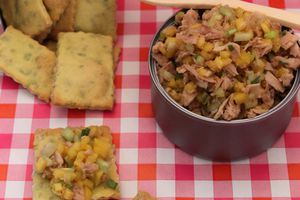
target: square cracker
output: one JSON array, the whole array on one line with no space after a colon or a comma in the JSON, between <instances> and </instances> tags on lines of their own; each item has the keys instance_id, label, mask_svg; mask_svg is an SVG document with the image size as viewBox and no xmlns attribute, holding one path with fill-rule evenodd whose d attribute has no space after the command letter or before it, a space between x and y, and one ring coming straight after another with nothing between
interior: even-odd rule
<instances>
[{"instance_id":1,"label":"square cracker","mask_svg":"<svg viewBox=\"0 0 300 200\"><path fill-rule=\"evenodd\" d=\"M1 6L4 18L7 24L7 25L11 25L20 30L24 33L31 36L35 36L45 31L51 27L53 23L44 5L42 0L1 0Z\"/></svg>"},{"instance_id":2,"label":"square cracker","mask_svg":"<svg viewBox=\"0 0 300 200\"><path fill-rule=\"evenodd\" d=\"M54 145L58 145L59 143L66 142L62 135L64 128L57 128L55 129L39 129L35 131L34 140L34 159L36 164L39 157L44 156L41 152L45 152L45 147L49 146L49 143L53 143ZM119 184L119 176L117 172L116 159L114 155L114 146L112 142L112 136L109 127L105 126L89 126L90 131L89 133L89 137L102 137L111 144L111 149L109 150L107 158L104 159L109 165L107 172L107 176ZM33 181L33 200L43 200L47 199L59 200L60 198L51 191L50 180L43 178L41 174L36 171L34 166ZM120 199L120 191L118 185L115 190L108 188L105 185L101 184L92 190L92 200L103 199ZM84 128L82 127L68 127L68 129L71 129L75 134L79 135Z\"/></svg>"},{"instance_id":3,"label":"square cracker","mask_svg":"<svg viewBox=\"0 0 300 200\"><path fill-rule=\"evenodd\" d=\"M54 26L53 26L49 37L56 40L59 33L62 32L73 32L74 30L75 16L77 4L77 0L70 0L70 1L64 12L61 17Z\"/></svg>"},{"instance_id":4,"label":"square cracker","mask_svg":"<svg viewBox=\"0 0 300 200\"><path fill-rule=\"evenodd\" d=\"M57 62L54 88L51 97L52 102L53 104L71 108L101 110L111 110L114 102L114 79L113 48L113 44L112 37L98 34L78 32L70 32L68 33L60 33L58 43L58 52L57 50L58 60Z\"/></svg>"},{"instance_id":5,"label":"square cracker","mask_svg":"<svg viewBox=\"0 0 300 200\"><path fill-rule=\"evenodd\" d=\"M45 6L54 24L59 20L61 16L64 12L68 5L70 1L71 0L43 0Z\"/></svg>"},{"instance_id":6,"label":"square cracker","mask_svg":"<svg viewBox=\"0 0 300 200\"><path fill-rule=\"evenodd\" d=\"M3 70L5 74L13 78L17 82L21 84L31 92L36 95L41 99L47 102L49 101L49 99L52 87L52 74L56 61L55 54L28 36L10 26L6 30L0 37L0 69Z\"/></svg>"},{"instance_id":7,"label":"square cracker","mask_svg":"<svg viewBox=\"0 0 300 200\"><path fill-rule=\"evenodd\" d=\"M75 30L78 31L97 33L105 35L109 35L115 38L116 34L116 1L114 0L78 0L77 10L76 14L75 23Z\"/></svg>"}]
</instances>

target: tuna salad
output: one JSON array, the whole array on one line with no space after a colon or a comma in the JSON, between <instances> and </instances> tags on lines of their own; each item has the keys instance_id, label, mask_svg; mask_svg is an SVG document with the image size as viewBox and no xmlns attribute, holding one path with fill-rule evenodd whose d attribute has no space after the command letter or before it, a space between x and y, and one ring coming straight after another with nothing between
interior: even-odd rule
<instances>
[{"instance_id":1,"label":"tuna salad","mask_svg":"<svg viewBox=\"0 0 300 200\"><path fill-rule=\"evenodd\" d=\"M235 9L220 5L204 12L191 9L186 12L178 12L175 17L175 23L167 27L160 32L159 39L152 48L152 55L156 62L159 81L167 93L178 103L187 109L200 115L218 120L228 120L252 118L266 112L279 103L287 94L293 83L295 72L300 65L300 49L298 43L298 37L291 31L272 21L260 13L252 13L239 8Z\"/></svg>"}]
</instances>

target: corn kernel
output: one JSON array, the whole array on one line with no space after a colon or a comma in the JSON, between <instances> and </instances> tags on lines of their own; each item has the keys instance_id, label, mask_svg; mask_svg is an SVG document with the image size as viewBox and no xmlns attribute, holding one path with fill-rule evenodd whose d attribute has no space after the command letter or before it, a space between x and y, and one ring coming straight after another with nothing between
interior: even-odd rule
<instances>
[{"instance_id":1,"label":"corn kernel","mask_svg":"<svg viewBox=\"0 0 300 200\"><path fill-rule=\"evenodd\" d=\"M92 196L92 192L91 189L86 186L85 188L84 186L84 192L85 200L90 200Z\"/></svg>"},{"instance_id":2,"label":"corn kernel","mask_svg":"<svg viewBox=\"0 0 300 200\"><path fill-rule=\"evenodd\" d=\"M213 50L214 46L214 44L209 42L205 42L204 46L202 47L203 51L207 52L211 52Z\"/></svg>"},{"instance_id":3,"label":"corn kernel","mask_svg":"<svg viewBox=\"0 0 300 200\"><path fill-rule=\"evenodd\" d=\"M98 154L101 158L106 158L111 148L111 144L106 141L102 139L94 138L94 143L93 148L94 152Z\"/></svg>"},{"instance_id":4,"label":"corn kernel","mask_svg":"<svg viewBox=\"0 0 300 200\"><path fill-rule=\"evenodd\" d=\"M196 46L200 49L202 48L205 43L205 37L204 36L200 36L198 39Z\"/></svg>"},{"instance_id":5,"label":"corn kernel","mask_svg":"<svg viewBox=\"0 0 300 200\"><path fill-rule=\"evenodd\" d=\"M236 18L236 27L238 31L240 31L244 30L247 26L247 25L246 21L242 18L238 18L237 20Z\"/></svg>"},{"instance_id":6,"label":"corn kernel","mask_svg":"<svg viewBox=\"0 0 300 200\"><path fill-rule=\"evenodd\" d=\"M47 167L47 163L46 159L45 159L42 157L40 157L36 163L36 170L38 173L42 173L45 169Z\"/></svg>"},{"instance_id":7,"label":"corn kernel","mask_svg":"<svg viewBox=\"0 0 300 200\"><path fill-rule=\"evenodd\" d=\"M74 195L74 194L70 189L66 188L65 189L63 193L63 198L66 200L72 200Z\"/></svg>"},{"instance_id":8,"label":"corn kernel","mask_svg":"<svg viewBox=\"0 0 300 200\"><path fill-rule=\"evenodd\" d=\"M229 58L231 54L229 51L221 51L220 54L221 58Z\"/></svg>"},{"instance_id":9,"label":"corn kernel","mask_svg":"<svg viewBox=\"0 0 300 200\"><path fill-rule=\"evenodd\" d=\"M235 94L234 92L233 99L235 102L235 103L239 105L244 103L246 102L248 97L247 94L246 94L242 92L236 92Z\"/></svg>"}]
</instances>

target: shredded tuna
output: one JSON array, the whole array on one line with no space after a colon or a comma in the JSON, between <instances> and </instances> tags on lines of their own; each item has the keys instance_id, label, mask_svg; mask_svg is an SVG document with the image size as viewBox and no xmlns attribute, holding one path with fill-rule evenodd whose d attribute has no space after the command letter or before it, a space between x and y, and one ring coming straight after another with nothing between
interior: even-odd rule
<instances>
[{"instance_id":1,"label":"shredded tuna","mask_svg":"<svg viewBox=\"0 0 300 200\"><path fill-rule=\"evenodd\" d=\"M228 102L228 103L225 107L225 108L224 112L222 116L225 120L229 120L236 119L239 115L241 110L240 105L235 104L235 103L232 97L231 97Z\"/></svg>"},{"instance_id":2,"label":"shredded tuna","mask_svg":"<svg viewBox=\"0 0 300 200\"><path fill-rule=\"evenodd\" d=\"M265 70L273 72L271 71L274 71L274 69L271 63L270 62L266 62Z\"/></svg>"},{"instance_id":3,"label":"shredded tuna","mask_svg":"<svg viewBox=\"0 0 300 200\"><path fill-rule=\"evenodd\" d=\"M290 32L286 32L286 34L282 37L281 38L281 47L285 49L286 50L293 46L298 40L298 37Z\"/></svg>"},{"instance_id":4,"label":"shredded tuna","mask_svg":"<svg viewBox=\"0 0 300 200\"><path fill-rule=\"evenodd\" d=\"M230 64L225 67L224 68L225 71L228 72L229 75L233 76L233 77L238 75L237 68L234 66L236 65Z\"/></svg>"},{"instance_id":5,"label":"shredded tuna","mask_svg":"<svg viewBox=\"0 0 300 200\"><path fill-rule=\"evenodd\" d=\"M273 106L274 102L274 94L275 94L274 90L269 87L269 85L267 85L267 87L265 89L264 93L262 93L261 99L262 97L263 104L270 108L271 107Z\"/></svg>"},{"instance_id":6,"label":"shredded tuna","mask_svg":"<svg viewBox=\"0 0 300 200\"><path fill-rule=\"evenodd\" d=\"M246 115L247 115L248 118L252 118L256 117L256 116L264 113L268 111L269 109L262 106L256 106L256 107L249 110Z\"/></svg>"},{"instance_id":7,"label":"shredded tuna","mask_svg":"<svg viewBox=\"0 0 300 200\"><path fill-rule=\"evenodd\" d=\"M84 194L84 190L83 187L80 186L76 184L73 189L74 197L73 195L73 200L84 200L85 198Z\"/></svg>"},{"instance_id":8,"label":"shredded tuna","mask_svg":"<svg viewBox=\"0 0 300 200\"><path fill-rule=\"evenodd\" d=\"M284 92L284 88L280 82L272 73L268 71L265 75L265 79L268 84L270 85L276 90L280 92Z\"/></svg>"},{"instance_id":9,"label":"shredded tuna","mask_svg":"<svg viewBox=\"0 0 300 200\"><path fill-rule=\"evenodd\" d=\"M198 80L204 81L210 83L216 83L216 80L212 77L205 77L199 76L198 72L196 71L196 67L195 65L191 66L186 64L182 66L184 66L193 76L196 76L194 77Z\"/></svg>"},{"instance_id":10,"label":"shredded tuna","mask_svg":"<svg viewBox=\"0 0 300 200\"><path fill-rule=\"evenodd\" d=\"M228 97L228 98L224 100L218 109L217 113L214 115L214 119L219 119L224 113L225 106L226 106L228 102L231 97Z\"/></svg>"},{"instance_id":11,"label":"shredded tuna","mask_svg":"<svg viewBox=\"0 0 300 200\"><path fill-rule=\"evenodd\" d=\"M295 57L298 58L300 58L300 48L298 43L295 43L290 49L290 54Z\"/></svg>"},{"instance_id":12,"label":"shredded tuna","mask_svg":"<svg viewBox=\"0 0 300 200\"><path fill-rule=\"evenodd\" d=\"M272 50L272 46L273 47L271 42L268 42L268 40L263 39L259 37L257 37L252 40L245 46L244 50L246 50L251 47L255 53L258 57L262 57L267 54Z\"/></svg>"},{"instance_id":13,"label":"shredded tuna","mask_svg":"<svg viewBox=\"0 0 300 200\"><path fill-rule=\"evenodd\" d=\"M292 86L291 85L291 83L294 78L294 74L293 76L292 72L289 71L289 72L282 75L279 79L284 87Z\"/></svg>"},{"instance_id":14,"label":"shredded tuna","mask_svg":"<svg viewBox=\"0 0 300 200\"><path fill-rule=\"evenodd\" d=\"M81 165L81 169L85 177L93 177L94 173L99 169L99 166L97 164L93 163L84 163Z\"/></svg>"},{"instance_id":15,"label":"shredded tuna","mask_svg":"<svg viewBox=\"0 0 300 200\"><path fill-rule=\"evenodd\" d=\"M232 87L233 85L232 81L227 76L223 76L221 79L222 83L221 84L221 88L225 91Z\"/></svg>"},{"instance_id":16,"label":"shredded tuna","mask_svg":"<svg viewBox=\"0 0 300 200\"><path fill-rule=\"evenodd\" d=\"M184 15L184 16L181 22L182 24L180 28L181 29L189 29L193 24L197 23L199 16L197 12L195 10L191 9Z\"/></svg>"},{"instance_id":17,"label":"shredded tuna","mask_svg":"<svg viewBox=\"0 0 300 200\"><path fill-rule=\"evenodd\" d=\"M161 51L159 49L165 46L164 45L161 41L159 42L157 42L152 48L152 52L155 54L157 54Z\"/></svg>"},{"instance_id":18,"label":"shredded tuna","mask_svg":"<svg viewBox=\"0 0 300 200\"><path fill-rule=\"evenodd\" d=\"M163 66L167 64L169 62L168 58L164 56L161 54L152 54L153 57L159 65Z\"/></svg>"},{"instance_id":19,"label":"shredded tuna","mask_svg":"<svg viewBox=\"0 0 300 200\"><path fill-rule=\"evenodd\" d=\"M189 93L185 88L185 91L184 89L181 97L181 101L183 106L189 106L193 100L194 100L197 95L197 91L196 91L192 93Z\"/></svg>"},{"instance_id":20,"label":"shredded tuna","mask_svg":"<svg viewBox=\"0 0 300 200\"><path fill-rule=\"evenodd\" d=\"M258 84L249 84L251 85L247 85L244 91L245 93L250 94L254 94L257 98L261 98L263 93L266 91L260 86L262 85Z\"/></svg>"}]
</instances>

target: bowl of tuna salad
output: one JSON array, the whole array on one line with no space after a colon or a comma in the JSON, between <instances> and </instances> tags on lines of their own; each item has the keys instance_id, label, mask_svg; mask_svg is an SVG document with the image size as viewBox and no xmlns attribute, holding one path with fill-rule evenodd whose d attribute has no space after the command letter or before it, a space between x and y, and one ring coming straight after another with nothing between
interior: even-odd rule
<instances>
[{"instance_id":1,"label":"bowl of tuna salad","mask_svg":"<svg viewBox=\"0 0 300 200\"><path fill-rule=\"evenodd\" d=\"M293 107L299 87L300 80L298 68L300 67L300 48L298 42L299 38L290 29L272 21L261 13L248 12L240 8L233 9L226 5L220 5L210 9L184 9L174 14L159 30L152 41L149 54L149 69L152 82L151 94L155 118L163 132L169 140L188 153L201 157L218 161L227 161L251 157L260 153L271 147L284 132L292 116Z\"/></svg>"}]
</instances>

